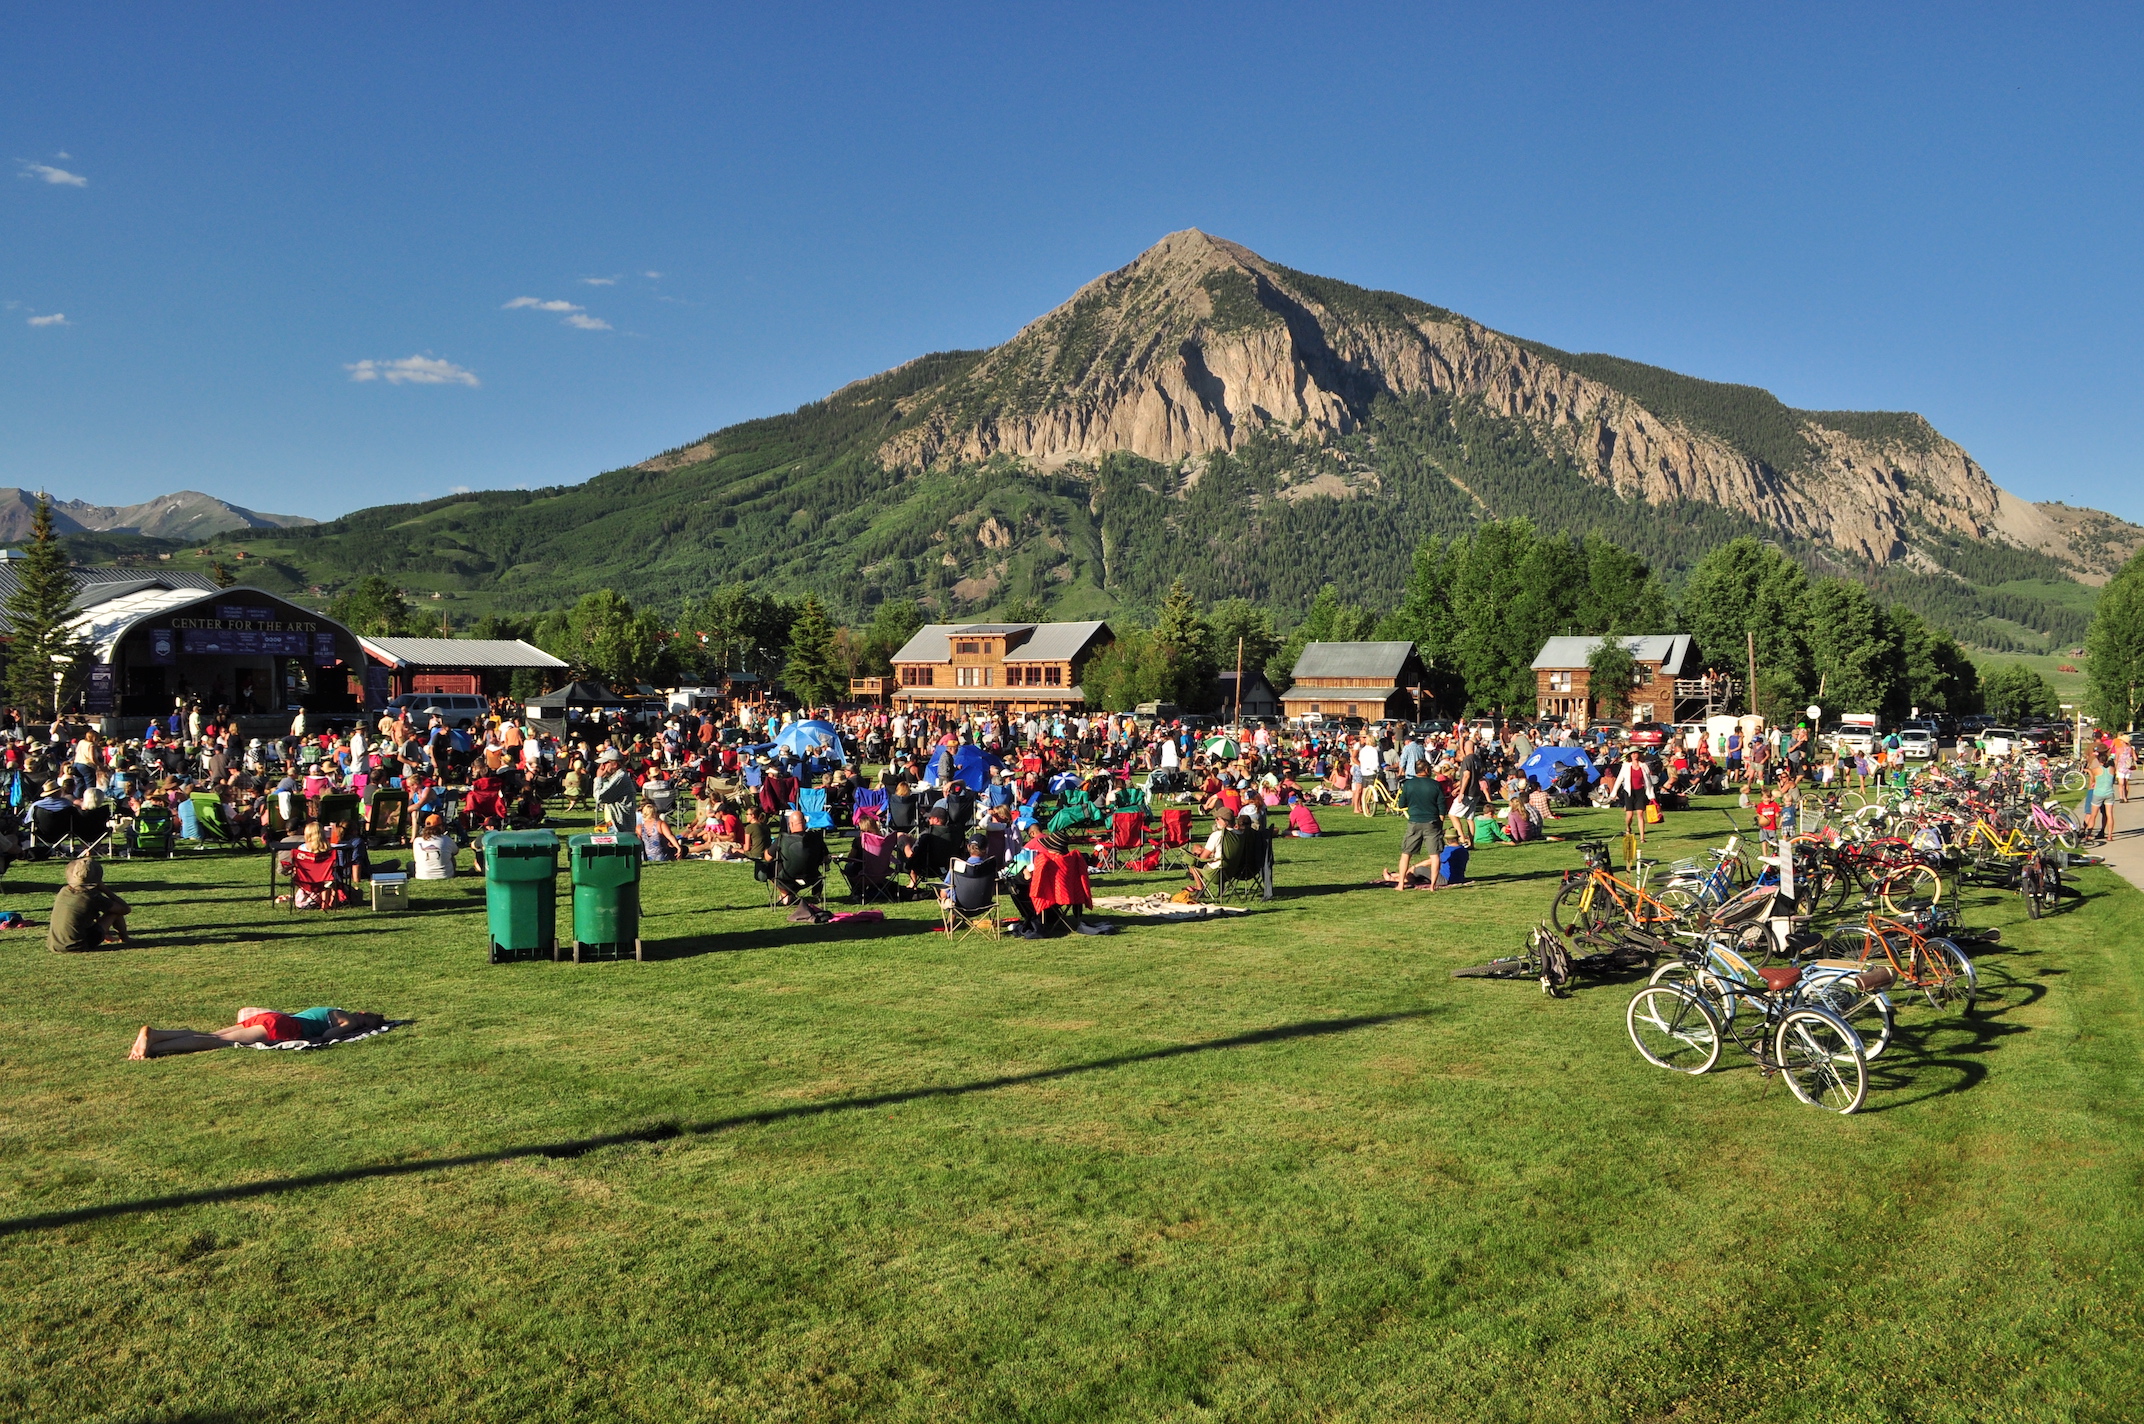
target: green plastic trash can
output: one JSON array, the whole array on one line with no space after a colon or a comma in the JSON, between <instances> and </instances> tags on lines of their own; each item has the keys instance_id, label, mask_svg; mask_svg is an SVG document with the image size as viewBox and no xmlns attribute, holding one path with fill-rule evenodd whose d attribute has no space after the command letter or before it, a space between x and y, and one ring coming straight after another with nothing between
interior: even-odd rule
<instances>
[{"instance_id":1,"label":"green plastic trash can","mask_svg":"<svg viewBox=\"0 0 2144 1424\"><path fill-rule=\"evenodd\" d=\"M557 960L555 885L558 846L556 836L550 831L491 832L482 839L491 963L544 958Z\"/></svg>"},{"instance_id":2,"label":"green plastic trash can","mask_svg":"<svg viewBox=\"0 0 2144 1424\"><path fill-rule=\"evenodd\" d=\"M641 960L639 883L642 851L637 838L623 834L579 835L571 837L568 844L573 906L573 960L578 963L594 959L623 959L629 949L634 960Z\"/></svg>"}]
</instances>

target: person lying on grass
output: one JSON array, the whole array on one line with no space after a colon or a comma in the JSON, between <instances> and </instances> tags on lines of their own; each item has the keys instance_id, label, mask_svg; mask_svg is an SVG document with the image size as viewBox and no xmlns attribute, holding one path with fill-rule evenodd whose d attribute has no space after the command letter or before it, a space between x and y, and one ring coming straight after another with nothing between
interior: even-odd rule
<instances>
[{"instance_id":1,"label":"person lying on grass","mask_svg":"<svg viewBox=\"0 0 2144 1424\"><path fill-rule=\"evenodd\" d=\"M57 952L81 952L99 949L110 938L122 946L130 943L125 919L130 909L124 900L103 887L103 866L92 855L86 854L69 863L64 886L56 895L48 927L48 949Z\"/></svg>"},{"instance_id":2,"label":"person lying on grass","mask_svg":"<svg viewBox=\"0 0 2144 1424\"><path fill-rule=\"evenodd\" d=\"M299 1040L315 1042L358 1036L381 1028L386 1021L380 1014L317 1006L293 1015L256 1007L241 1007L232 1026L211 1032L142 1026L128 1056L132 1060L263 1043L271 1044Z\"/></svg>"}]
</instances>

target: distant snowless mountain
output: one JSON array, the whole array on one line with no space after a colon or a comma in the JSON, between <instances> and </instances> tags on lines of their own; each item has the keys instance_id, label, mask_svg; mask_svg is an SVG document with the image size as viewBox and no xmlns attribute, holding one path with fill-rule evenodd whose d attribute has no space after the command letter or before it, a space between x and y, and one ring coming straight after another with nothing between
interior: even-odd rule
<instances>
[{"instance_id":1,"label":"distant snowless mountain","mask_svg":"<svg viewBox=\"0 0 2144 1424\"><path fill-rule=\"evenodd\" d=\"M54 529L61 534L92 532L134 534L184 541L198 540L234 530L296 527L319 522L305 517L257 512L196 491L180 491L134 505L113 507L72 500L53 500ZM31 536L38 493L17 488L0 488L0 541L17 544Z\"/></svg>"}]
</instances>

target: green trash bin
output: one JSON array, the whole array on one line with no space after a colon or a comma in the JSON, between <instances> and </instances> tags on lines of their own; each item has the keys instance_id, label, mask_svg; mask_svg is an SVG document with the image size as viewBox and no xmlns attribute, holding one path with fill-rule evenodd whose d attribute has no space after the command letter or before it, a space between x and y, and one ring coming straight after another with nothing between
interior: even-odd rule
<instances>
[{"instance_id":1,"label":"green trash bin","mask_svg":"<svg viewBox=\"0 0 2144 1424\"><path fill-rule=\"evenodd\" d=\"M551 831L491 832L482 838L491 963L531 959L558 959L555 904L558 839Z\"/></svg>"},{"instance_id":2,"label":"green trash bin","mask_svg":"<svg viewBox=\"0 0 2144 1424\"><path fill-rule=\"evenodd\" d=\"M632 959L641 960L639 885L642 849L636 837L624 834L580 834L568 841L573 907L573 960L577 963L595 959L622 959L630 949Z\"/></svg>"}]
</instances>

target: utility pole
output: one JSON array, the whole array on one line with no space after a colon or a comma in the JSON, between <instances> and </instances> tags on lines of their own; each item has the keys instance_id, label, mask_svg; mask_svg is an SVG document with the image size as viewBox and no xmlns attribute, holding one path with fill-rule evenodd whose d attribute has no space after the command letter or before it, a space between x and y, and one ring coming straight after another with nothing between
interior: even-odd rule
<instances>
[{"instance_id":1,"label":"utility pole","mask_svg":"<svg viewBox=\"0 0 2144 1424\"><path fill-rule=\"evenodd\" d=\"M1746 630L1748 657L1748 702L1750 714L1758 714L1756 666L1753 630Z\"/></svg>"},{"instance_id":2,"label":"utility pole","mask_svg":"<svg viewBox=\"0 0 2144 1424\"><path fill-rule=\"evenodd\" d=\"M1234 717L1234 723L1240 729L1241 721L1240 717L1243 686L1243 671L1245 638L1239 635L1238 656L1236 668Z\"/></svg>"}]
</instances>

